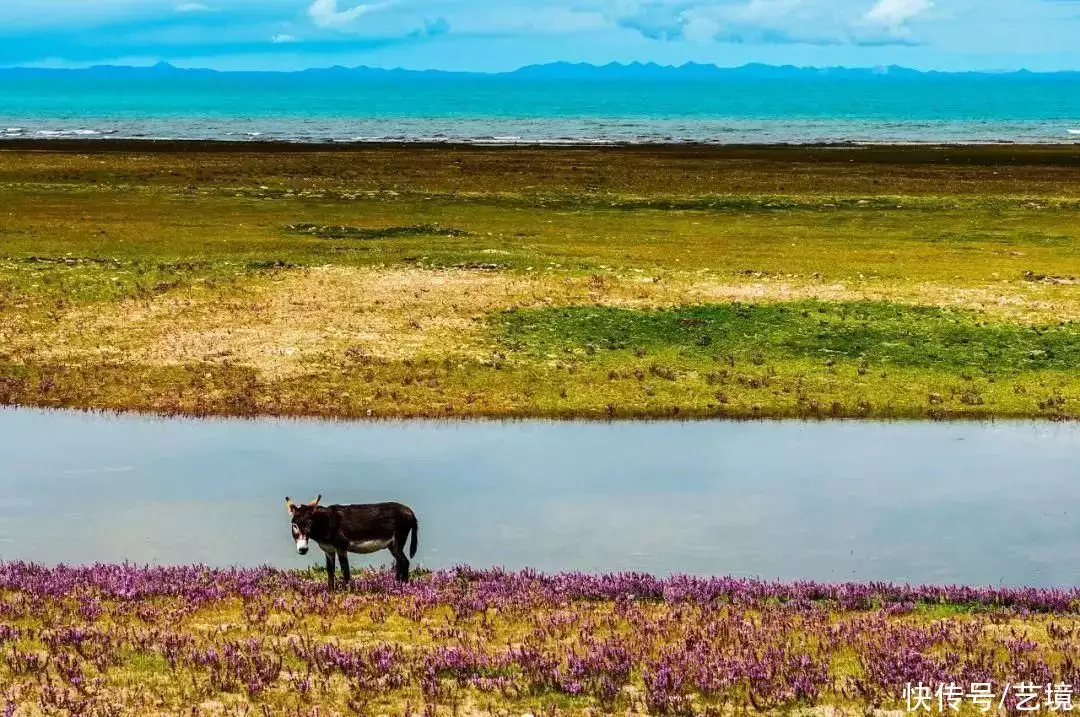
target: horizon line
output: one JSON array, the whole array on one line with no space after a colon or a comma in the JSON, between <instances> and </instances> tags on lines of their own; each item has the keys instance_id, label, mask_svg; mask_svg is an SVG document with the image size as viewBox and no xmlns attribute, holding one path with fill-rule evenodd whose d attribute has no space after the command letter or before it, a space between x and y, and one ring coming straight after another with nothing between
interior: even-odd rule
<instances>
[{"instance_id":1,"label":"horizon line","mask_svg":"<svg viewBox=\"0 0 1080 717\"><path fill-rule=\"evenodd\" d=\"M965 69L961 70L921 69L896 64L878 65L803 65L750 62L739 65L725 65L688 61L681 64L661 64L654 61L609 62L601 64L560 60L522 65L510 70L487 71L483 70L455 70L435 68L413 69L397 66L391 67L368 65L336 65L315 66L298 69L220 69L210 67L182 66L163 60L150 64L115 64L105 63L76 67L17 65L0 66L0 72L20 71L31 72L68 72L75 73L93 70L174 70L178 72L195 72L225 74L278 74L283 75L333 71L359 71L364 70L393 73L489 76L512 75L526 70L561 67L601 70L610 69L647 69L676 71L690 69L733 71L757 68L771 70L790 70L806 72L846 71L885 75L895 72L929 75L1047 75L1080 74L1080 69L1050 70L1032 70L1024 67L1013 69Z\"/></svg>"}]
</instances>

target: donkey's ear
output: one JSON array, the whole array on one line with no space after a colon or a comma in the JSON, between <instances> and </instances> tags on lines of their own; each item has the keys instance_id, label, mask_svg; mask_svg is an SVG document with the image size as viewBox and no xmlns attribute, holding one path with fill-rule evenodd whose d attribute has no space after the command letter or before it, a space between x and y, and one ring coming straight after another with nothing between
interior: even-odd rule
<instances>
[{"instance_id":1,"label":"donkey's ear","mask_svg":"<svg viewBox=\"0 0 1080 717\"><path fill-rule=\"evenodd\" d=\"M313 507L319 506L318 505L321 500L321 494L309 504Z\"/></svg>"},{"instance_id":2,"label":"donkey's ear","mask_svg":"<svg viewBox=\"0 0 1080 717\"><path fill-rule=\"evenodd\" d=\"M296 508L291 501L290 497L286 497L285 502L288 512L291 514L295 512Z\"/></svg>"}]
</instances>

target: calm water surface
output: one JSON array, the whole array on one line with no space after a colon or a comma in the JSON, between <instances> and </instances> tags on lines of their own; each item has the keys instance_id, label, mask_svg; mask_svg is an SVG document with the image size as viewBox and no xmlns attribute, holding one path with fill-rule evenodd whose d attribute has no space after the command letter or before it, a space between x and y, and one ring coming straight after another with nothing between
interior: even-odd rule
<instances>
[{"instance_id":1,"label":"calm water surface","mask_svg":"<svg viewBox=\"0 0 1080 717\"><path fill-rule=\"evenodd\" d=\"M420 565L439 568L461 563L558 570L682 572L796 579L1073 586L1080 577L1080 427L1029 423L967 424L893 423L430 423L358 424L281 421L201 421L103 417L69 413L0 410L0 559L55 562L133 561L139 563L271 564L299 568L322 560L294 554L283 498L308 499L321 492L325 503L397 500L411 504L420 516ZM365 562L389 562L385 552Z\"/></svg>"},{"instance_id":2,"label":"calm water surface","mask_svg":"<svg viewBox=\"0 0 1080 717\"><path fill-rule=\"evenodd\" d=\"M314 141L354 141L597 142L697 142L730 143L850 141L887 142L1075 142L1080 140L1080 82L1075 75L1016 77L945 75L935 78L728 78L694 81L584 81L511 77L366 80L349 76L232 73L115 78L80 74L39 76L0 74L0 139L103 136Z\"/></svg>"}]
</instances>

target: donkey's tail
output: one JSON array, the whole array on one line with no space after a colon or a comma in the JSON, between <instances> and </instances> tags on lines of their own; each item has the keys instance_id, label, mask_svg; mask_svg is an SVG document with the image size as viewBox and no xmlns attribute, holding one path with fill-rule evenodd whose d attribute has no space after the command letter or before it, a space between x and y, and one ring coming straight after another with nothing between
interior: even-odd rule
<instances>
[{"instance_id":1,"label":"donkey's tail","mask_svg":"<svg viewBox=\"0 0 1080 717\"><path fill-rule=\"evenodd\" d=\"M409 557L412 558L416 555L418 540L418 522L415 514L410 511L411 523L411 539L409 549Z\"/></svg>"}]
</instances>

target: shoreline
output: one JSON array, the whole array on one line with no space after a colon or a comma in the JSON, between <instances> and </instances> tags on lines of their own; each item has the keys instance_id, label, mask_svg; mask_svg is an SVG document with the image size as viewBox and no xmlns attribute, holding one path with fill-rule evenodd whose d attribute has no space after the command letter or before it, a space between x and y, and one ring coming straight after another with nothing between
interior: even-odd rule
<instances>
[{"instance_id":1,"label":"shoreline","mask_svg":"<svg viewBox=\"0 0 1080 717\"><path fill-rule=\"evenodd\" d=\"M777 578L717 573L656 573L645 571L561 570L547 571L531 568L509 569L499 565L480 567L470 563L438 568L414 567L409 586L395 585L391 570L373 565L357 568L353 575L358 593L408 594L425 581L440 584L458 581L513 583L518 590L524 582L567 595L571 599L617 599L628 596L644 600L680 600L684 594L707 593L710 599L739 595L756 600L764 596L792 600L809 595L820 601L857 600L864 609L873 609L875 601L960 605L970 608L1020 606L1034 612L1080 612L1080 587L1073 585L1029 585L1010 583L927 583L887 579L837 580L802 578ZM215 566L201 563L136 563L128 562L52 563L32 560L0 559L0 589L9 588L12 577L21 574L45 575L71 587L79 585L110 591L117 572L138 575L152 581L172 574L195 590L201 588L200 576L215 575L227 582L247 583L283 578L293 587L305 587L308 580L320 585L324 579L321 566L279 568L268 564ZM618 585L619 581L638 587L637 596L624 595ZM680 594L674 597L665 596L667 590ZM98 574L99 567L108 569L105 575Z\"/></svg>"},{"instance_id":2,"label":"shoreline","mask_svg":"<svg viewBox=\"0 0 1080 717\"><path fill-rule=\"evenodd\" d=\"M684 154L688 152L708 153L723 158L737 158L747 153L756 159L761 152L799 153L826 150L855 151L896 150L951 152L991 151L1032 153L1063 152L1073 154L1076 162L1080 165L1080 141L1027 142L995 141L946 142L936 141L854 141L734 143L690 141L682 142L560 141L556 140L522 141L415 140L310 141L298 140L81 137L33 138L0 138L0 152L110 153L115 152L273 154L278 153L326 153L409 150L478 151L506 152L521 151L537 152L612 151L634 154Z\"/></svg>"},{"instance_id":3,"label":"shoreline","mask_svg":"<svg viewBox=\"0 0 1080 717\"><path fill-rule=\"evenodd\" d=\"M908 415L804 414L786 414L718 413L705 410L671 412L662 410L653 412L604 414L601 409L591 412L574 411L545 413L436 413L335 414L325 413L245 413L178 411L172 412L136 406L124 407L103 407L77 404L63 405L0 403L0 411L54 413L106 420L178 421L221 421L371 425L397 425L420 424L438 427L497 424L570 424L593 425L646 424L700 424L704 423L790 425L890 425L903 424L926 425L943 424L950 425L979 424L985 426L1006 425L1039 427L1079 425L1080 415L1042 415L963 412L944 412L930 416L913 413Z\"/></svg>"},{"instance_id":4,"label":"shoreline","mask_svg":"<svg viewBox=\"0 0 1080 717\"><path fill-rule=\"evenodd\" d=\"M1054 425L1070 426L1080 423L1080 416L1041 416L962 413L929 417L913 415L907 416L801 415L776 415L710 414L705 412L685 415L666 413L606 416L581 413L525 414L416 414L352 415L268 413L233 414L227 413L165 412L137 407L117 408L73 405L19 404L0 403L0 412L32 412L86 417L90 419L150 421L222 421L295 423L401 425L414 424L440 426L539 424L617 425L622 424L690 424L713 423L733 424L882 425L910 424L919 425L946 424L952 425L979 424L989 427L1015 425L1046 427Z\"/></svg>"}]
</instances>

